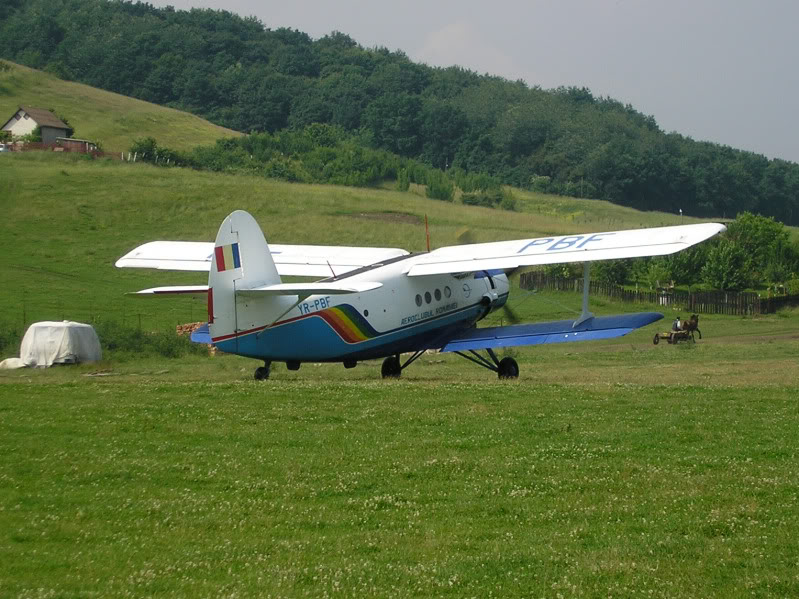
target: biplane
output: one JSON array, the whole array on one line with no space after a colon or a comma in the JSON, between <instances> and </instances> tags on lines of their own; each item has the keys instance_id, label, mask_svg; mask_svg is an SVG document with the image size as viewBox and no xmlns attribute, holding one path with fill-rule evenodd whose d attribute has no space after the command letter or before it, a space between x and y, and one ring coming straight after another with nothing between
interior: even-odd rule
<instances>
[{"instance_id":1,"label":"biplane","mask_svg":"<svg viewBox=\"0 0 799 599\"><path fill-rule=\"evenodd\" d=\"M490 313L507 305L510 288L507 274L522 267L563 263L583 263L586 284L592 261L666 255L695 245L725 230L722 224L709 223L450 246L420 253L388 248L268 244L259 225L248 212L236 210L223 220L214 242L154 241L135 248L116 262L117 267L208 272L207 285L158 287L137 291L136 295L153 297L178 294L204 295L207 301L208 323L192 334L192 341L212 344L222 351L264 361L255 371L255 379L268 379L272 362L284 362L291 371L308 362L338 362L348 369L365 360L382 359L382 377L397 377L428 349L452 352L496 373L501 378L517 378L520 368L512 357L499 358L495 350L515 346L559 343L618 337L663 318L662 313L648 312L596 317L588 311L588 284L584 285L582 314L574 320L482 327L476 325ZM283 283L282 276L317 278L313 282Z\"/></svg>"}]
</instances>

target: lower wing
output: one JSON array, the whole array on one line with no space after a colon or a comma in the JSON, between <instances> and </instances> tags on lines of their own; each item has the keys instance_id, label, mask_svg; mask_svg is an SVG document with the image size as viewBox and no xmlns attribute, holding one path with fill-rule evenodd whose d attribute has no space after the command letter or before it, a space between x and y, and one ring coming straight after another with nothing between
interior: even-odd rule
<instances>
[{"instance_id":1,"label":"lower wing","mask_svg":"<svg viewBox=\"0 0 799 599\"><path fill-rule=\"evenodd\" d=\"M567 320L519 325L470 329L447 342L440 350L444 352L464 351L493 348L582 341L620 337L663 318L663 314L652 312L590 318L576 327L573 320Z\"/></svg>"}]
</instances>

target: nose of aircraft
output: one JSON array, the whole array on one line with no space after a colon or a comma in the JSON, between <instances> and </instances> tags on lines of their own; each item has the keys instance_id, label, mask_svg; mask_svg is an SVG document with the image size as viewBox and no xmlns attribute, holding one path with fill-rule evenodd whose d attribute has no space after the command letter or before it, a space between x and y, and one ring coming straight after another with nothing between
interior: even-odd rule
<instances>
[{"instance_id":1,"label":"nose of aircraft","mask_svg":"<svg viewBox=\"0 0 799 599\"><path fill-rule=\"evenodd\" d=\"M498 298L492 307L501 307L506 303L508 296L510 285L507 275L503 274L499 274L494 277L494 282Z\"/></svg>"}]
</instances>

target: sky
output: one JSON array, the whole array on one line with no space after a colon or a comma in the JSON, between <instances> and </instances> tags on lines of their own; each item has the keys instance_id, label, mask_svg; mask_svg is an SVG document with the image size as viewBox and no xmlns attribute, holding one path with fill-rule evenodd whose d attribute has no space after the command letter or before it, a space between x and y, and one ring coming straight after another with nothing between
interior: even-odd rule
<instances>
[{"instance_id":1,"label":"sky","mask_svg":"<svg viewBox=\"0 0 799 599\"><path fill-rule=\"evenodd\" d=\"M588 87L595 96L609 96L654 117L663 130L799 163L799 34L799 3L794 0L409 0L388 2L381 0L148 0L150 4L185 10L192 7L222 9L244 16L255 16L269 28L287 27L305 32L315 40L334 31L344 32L365 48L382 47L405 52L412 60L434 66L458 65L482 74L489 73L548 89L563 86Z\"/></svg>"}]
</instances>

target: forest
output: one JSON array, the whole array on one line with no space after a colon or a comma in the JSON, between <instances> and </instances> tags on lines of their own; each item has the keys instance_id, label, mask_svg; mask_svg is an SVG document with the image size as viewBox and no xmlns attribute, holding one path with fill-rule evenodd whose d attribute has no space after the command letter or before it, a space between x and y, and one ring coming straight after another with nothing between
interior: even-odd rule
<instances>
[{"instance_id":1,"label":"forest","mask_svg":"<svg viewBox=\"0 0 799 599\"><path fill-rule=\"evenodd\" d=\"M574 87L545 90L525 82L478 74L460 67L438 68L412 62L402 51L363 47L345 33L334 32L315 40L303 32L282 28L273 29L256 19L208 9L184 11L118 0L4 0L0 5L0 56L68 79L194 113L221 125L248 133L277 134L286 131L304 131L309 125L324 124L345 132L364 149L387 152L436 170L489 176L493 180L531 190L605 200L643 210L660 210L704 217L729 218L746 211L769 216L787 224L799 225L799 165L661 130L655 119L611 98L594 96L589 89Z\"/></svg>"}]
</instances>

